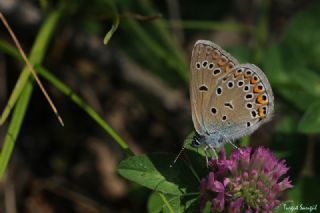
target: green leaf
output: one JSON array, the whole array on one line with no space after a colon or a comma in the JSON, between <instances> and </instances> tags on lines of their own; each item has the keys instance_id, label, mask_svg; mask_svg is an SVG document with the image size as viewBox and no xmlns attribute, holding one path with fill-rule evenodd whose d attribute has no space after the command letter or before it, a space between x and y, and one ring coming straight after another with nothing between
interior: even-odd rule
<instances>
[{"instance_id":1,"label":"green leaf","mask_svg":"<svg viewBox=\"0 0 320 213\"><path fill-rule=\"evenodd\" d=\"M174 160L174 156L169 154L164 154L156 153L158 154L142 155L134 156L121 161L118 168L118 172L124 177L130 180L153 190L159 191L165 193L177 195L181 195L187 192L198 192L199 183L195 176L183 161L179 160L171 167L170 166Z\"/></svg>"},{"instance_id":2,"label":"green leaf","mask_svg":"<svg viewBox=\"0 0 320 213\"><path fill-rule=\"evenodd\" d=\"M148 211L150 213L158 213L162 211L162 209L164 213L163 207L164 209L165 207L165 206L162 199L161 198L158 192L154 192L149 196L148 203L148 207L147 205Z\"/></svg>"},{"instance_id":3,"label":"green leaf","mask_svg":"<svg viewBox=\"0 0 320 213\"><path fill-rule=\"evenodd\" d=\"M287 84L290 82L290 77L286 72L285 68L284 67L283 60L280 47L276 44L272 44L266 51L265 56L263 63L263 69L271 83L273 85L281 89L280 85Z\"/></svg>"},{"instance_id":4,"label":"green leaf","mask_svg":"<svg viewBox=\"0 0 320 213\"><path fill-rule=\"evenodd\" d=\"M276 125L275 130L277 133L292 134L296 131L297 127L297 119L293 118L292 115L288 115L286 114Z\"/></svg>"},{"instance_id":5,"label":"green leaf","mask_svg":"<svg viewBox=\"0 0 320 213\"><path fill-rule=\"evenodd\" d=\"M310 134L315 133L319 133L320 131L320 101L317 101L308 108L308 110L307 110L299 123L298 127L298 131L302 133Z\"/></svg>"},{"instance_id":6,"label":"green leaf","mask_svg":"<svg viewBox=\"0 0 320 213\"><path fill-rule=\"evenodd\" d=\"M319 40L320 34L320 23L318 17L319 17L320 5L319 1L314 1L314 3L310 5L295 16L291 21L285 31L283 38L283 42L288 51L288 58L294 58L291 56L297 56L293 61L293 65L295 65L302 62L315 67L320 68L320 61L318 60L320 52L320 44Z\"/></svg>"},{"instance_id":7,"label":"green leaf","mask_svg":"<svg viewBox=\"0 0 320 213\"><path fill-rule=\"evenodd\" d=\"M176 213L196 212L199 207L198 196L198 194L186 195L182 196L176 195L165 195L165 199L164 200L164 195L158 192L155 192L150 195L148 202L148 211L149 213L168 212L172 212L172 211Z\"/></svg>"},{"instance_id":8,"label":"green leaf","mask_svg":"<svg viewBox=\"0 0 320 213\"><path fill-rule=\"evenodd\" d=\"M320 97L320 76L314 72L311 71L311 70L301 67L300 67L295 70L292 70L291 74L290 72L290 76L295 83L300 86L301 86L301 89L307 93L313 96Z\"/></svg>"}]
</instances>

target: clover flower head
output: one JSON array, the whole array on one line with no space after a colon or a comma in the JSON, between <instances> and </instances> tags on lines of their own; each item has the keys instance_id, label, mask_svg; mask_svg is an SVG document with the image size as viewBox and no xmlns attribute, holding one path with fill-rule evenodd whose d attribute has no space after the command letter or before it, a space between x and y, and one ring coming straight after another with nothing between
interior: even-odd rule
<instances>
[{"instance_id":1,"label":"clover flower head","mask_svg":"<svg viewBox=\"0 0 320 213\"><path fill-rule=\"evenodd\" d=\"M200 210L202 210L206 202L210 201L212 205L212 212L221 212L226 211L231 213L244 212L248 213L253 212L270 212L280 204L283 191L292 187L291 182L288 177L282 177L287 173L288 168L284 160L280 161L274 156L270 150L263 147L259 147L255 149L248 147L235 150L230 154L230 159L227 159L224 150L220 150L219 159L213 159L209 161L209 166L211 170L206 178L202 179L200 186Z\"/></svg>"}]
</instances>

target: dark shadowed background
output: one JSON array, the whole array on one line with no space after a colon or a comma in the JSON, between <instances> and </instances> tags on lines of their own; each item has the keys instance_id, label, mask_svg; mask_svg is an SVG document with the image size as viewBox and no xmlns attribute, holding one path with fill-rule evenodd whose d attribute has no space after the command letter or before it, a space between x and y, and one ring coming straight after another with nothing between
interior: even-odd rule
<instances>
[{"instance_id":1,"label":"dark shadowed background","mask_svg":"<svg viewBox=\"0 0 320 213\"><path fill-rule=\"evenodd\" d=\"M225 1L159 0L91 0L52 1L46 0L0 0L0 9L12 27L27 54L33 49L42 53L34 53L44 58L34 65L48 91L65 123L64 128L60 125L37 85L35 83L31 98L25 106L26 114L16 115L22 120L21 128L16 130L17 138L5 139L11 134L9 126L18 123L11 114L0 128L0 144L16 142L12 153L1 152L0 156L7 155L10 160L0 184L0 212L147 212L147 201L151 191L141 186L126 181L117 174L117 167L120 160L126 157L125 149L119 145L120 141L103 123L96 123L94 114L88 115L84 104L76 105L74 99L80 98L93 110L120 136L135 154L157 152L178 153L185 138L193 129L189 100L189 61L194 42L199 39L211 40L226 49L242 62L256 63L267 75L275 94L275 114L273 120L244 141L254 146L261 145L269 147L278 157L286 159L294 186L287 196L297 204L319 205L319 172L320 159L317 155L320 141L320 5L317 1L305 0L288 0L284 1L266 0ZM3 24L0 23L0 110L4 109L20 74L24 64L16 53L12 39ZM41 38L47 39L47 49L35 47L36 38L54 12L58 17L49 36ZM107 32L111 37L107 45L102 44ZM50 79L51 74L59 82ZM60 83L68 87L63 90ZM28 81L34 82L31 76Z\"/></svg>"}]
</instances>

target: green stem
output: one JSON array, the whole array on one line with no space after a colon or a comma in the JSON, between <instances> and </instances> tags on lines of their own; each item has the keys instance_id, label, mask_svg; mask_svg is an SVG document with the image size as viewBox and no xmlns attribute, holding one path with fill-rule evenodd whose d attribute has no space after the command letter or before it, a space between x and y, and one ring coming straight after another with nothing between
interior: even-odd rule
<instances>
[{"instance_id":1,"label":"green stem","mask_svg":"<svg viewBox=\"0 0 320 213\"><path fill-rule=\"evenodd\" d=\"M7 131L2 149L0 155L0 178L2 177L7 166L9 160L11 156L14 145L21 128L25 113L29 103L32 92L33 84L29 79L30 73L27 66L25 66L19 78L6 106L4 112L7 117L10 112L12 107L15 105L15 109ZM50 14L43 24L38 34L31 51L29 58L31 64L41 64L48 46L50 40L53 34L55 28L61 15L61 10L55 10ZM18 101L16 105L14 104Z\"/></svg>"},{"instance_id":2,"label":"green stem","mask_svg":"<svg viewBox=\"0 0 320 213\"><path fill-rule=\"evenodd\" d=\"M66 85L58 79L51 73L49 71L42 67L37 67L38 73L42 76L55 86L58 89L66 95L70 97L70 99L86 112L89 116L99 124L113 139L119 144L121 148L125 150L125 151L128 156L132 156L134 155L132 151L128 146L124 140L102 119L92 108L88 105L77 95Z\"/></svg>"}]
</instances>

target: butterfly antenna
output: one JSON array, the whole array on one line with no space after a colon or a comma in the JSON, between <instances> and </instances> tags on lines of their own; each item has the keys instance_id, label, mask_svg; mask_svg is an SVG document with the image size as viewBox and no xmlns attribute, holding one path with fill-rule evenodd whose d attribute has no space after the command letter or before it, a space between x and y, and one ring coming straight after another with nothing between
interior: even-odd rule
<instances>
[{"instance_id":1,"label":"butterfly antenna","mask_svg":"<svg viewBox=\"0 0 320 213\"><path fill-rule=\"evenodd\" d=\"M185 145L183 145L183 146L178 154L171 165L169 166L172 167L173 167L173 166L179 158L182 153L184 150L185 149Z\"/></svg>"}]
</instances>

